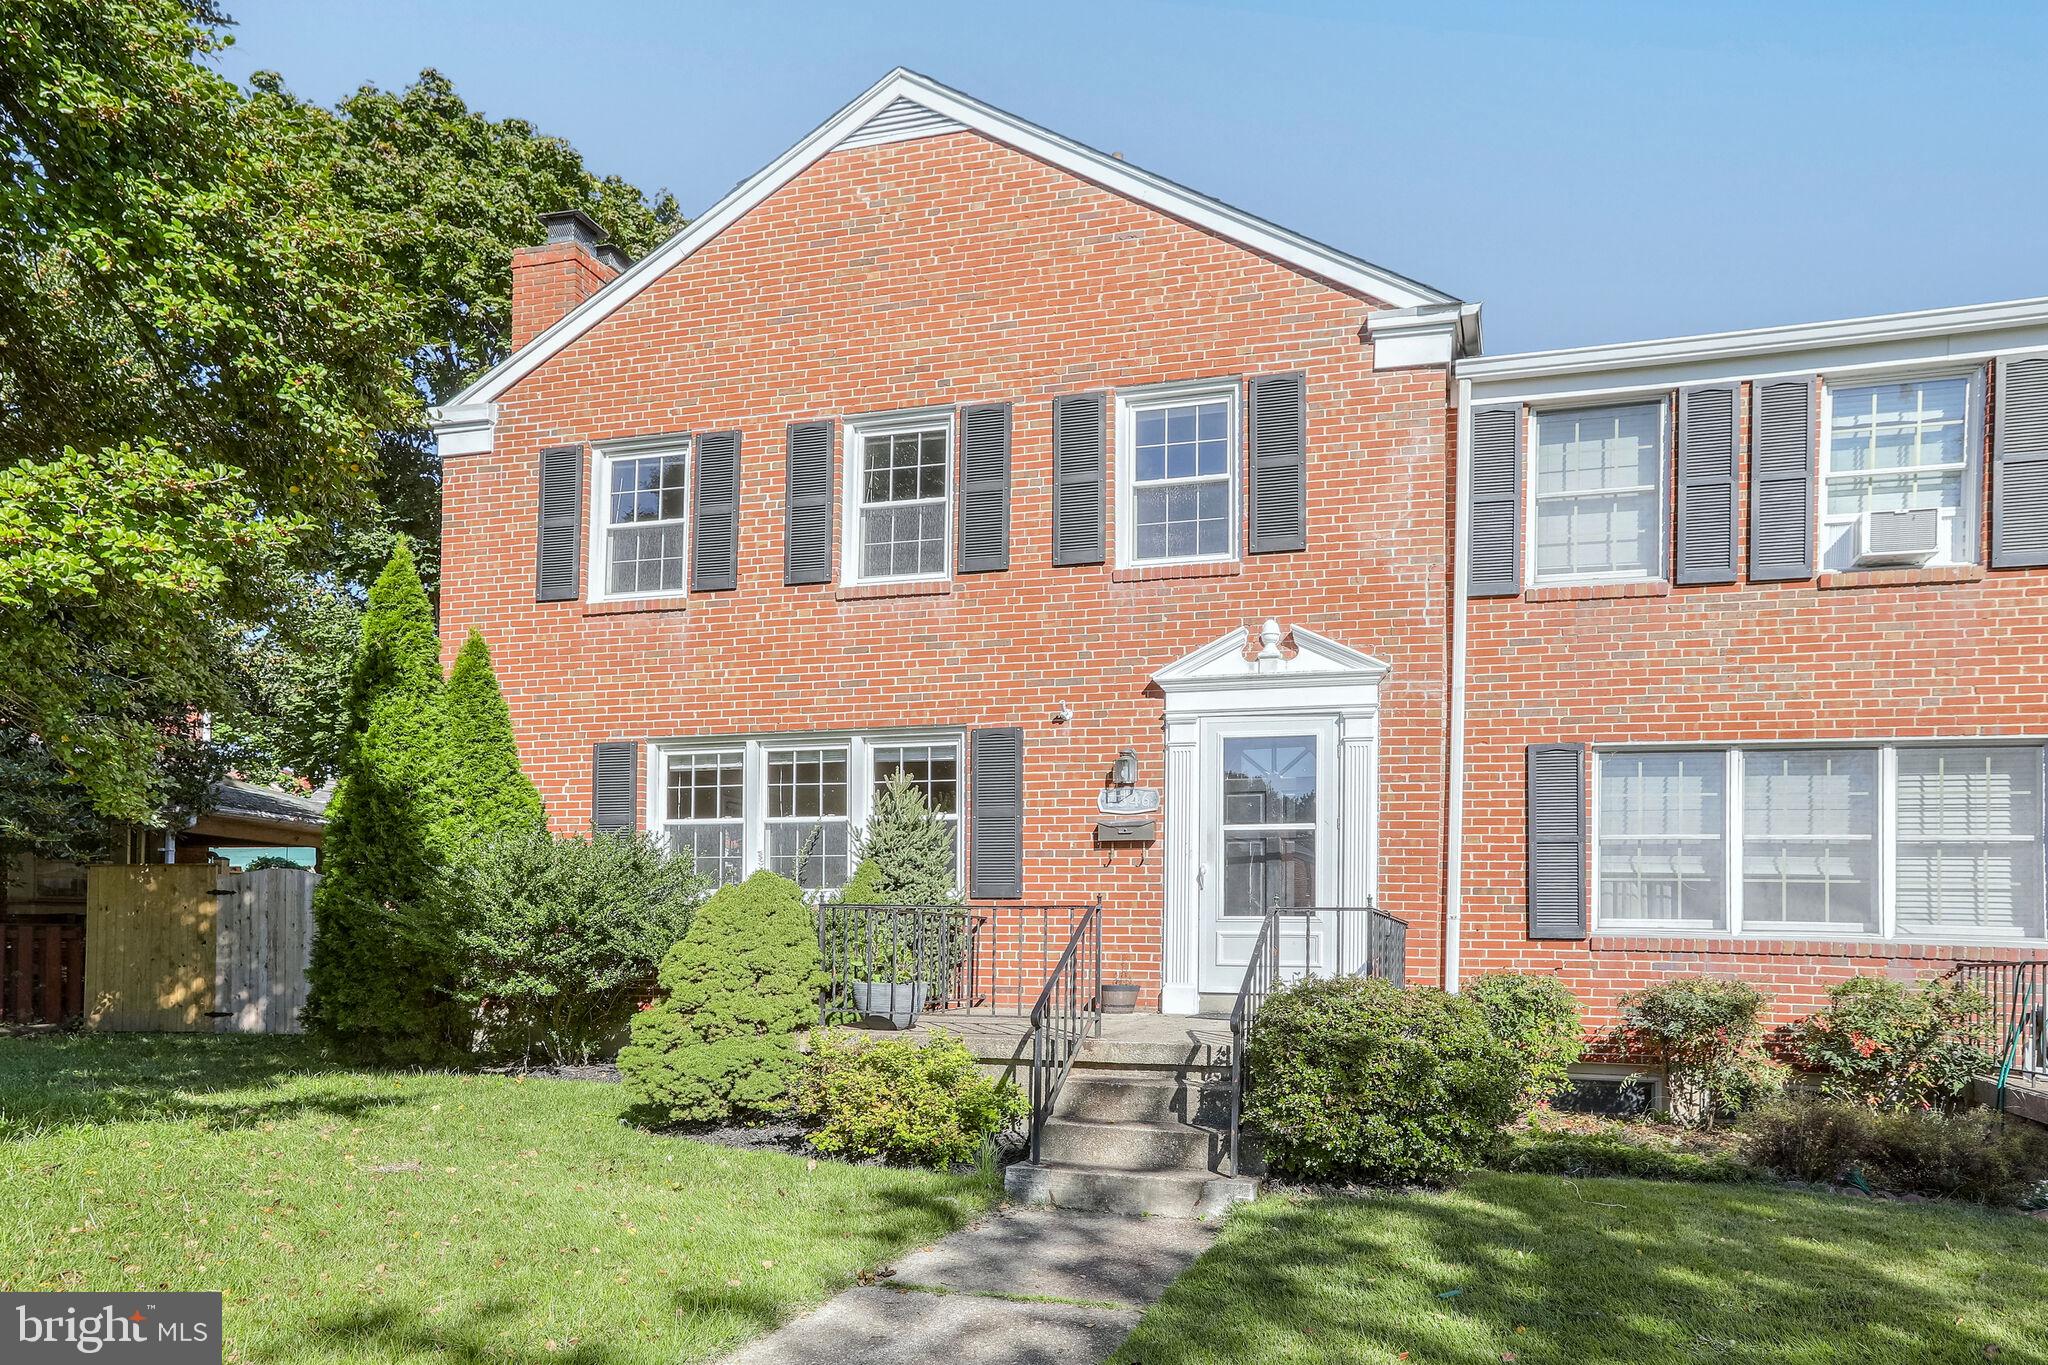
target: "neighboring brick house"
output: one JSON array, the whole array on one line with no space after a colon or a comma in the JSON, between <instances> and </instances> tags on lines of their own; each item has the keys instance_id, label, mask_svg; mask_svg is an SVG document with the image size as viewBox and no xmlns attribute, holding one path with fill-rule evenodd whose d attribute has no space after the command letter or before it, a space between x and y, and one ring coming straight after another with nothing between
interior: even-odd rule
<instances>
[{"instance_id":1,"label":"neighboring brick house","mask_svg":"<svg viewBox=\"0 0 2048 1365\"><path fill-rule=\"evenodd\" d=\"M1465 585L1454 644L1464 732L1454 738L1453 820L1464 831L1450 895L1460 974L1496 969L1559 971L1609 1021L1615 995L1682 972L1741 976L1774 993L1779 1019L1814 1008L1830 985L1854 973L1929 976L1964 960L2040 955L2043 945L2043 744L2048 718L2048 299L1459 362Z\"/></svg>"},{"instance_id":2,"label":"neighboring brick house","mask_svg":"<svg viewBox=\"0 0 2048 1365\"><path fill-rule=\"evenodd\" d=\"M1440 971L1451 513L1449 360L1474 338L1475 308L1271 225L907 73L894 73L617 279L574 219L514 263L514 335L532 342L438 415L444 467L443 638L489 637L523 754L561 829L627 824L670 830L727 879L762 865L835 886L876 781L904 768L961 820L967 889L978 900L1106 904L1106 974L1179 1011L1236 991L1261 906L1382 900L1410 919L1409 968L1427 980ZM1099 800L1122 750L1164 806L1133 838L1098 838ZM1247 773L1227 815L1216 798L1225 761Z\"/></svg>"},{"instance_id":3,"label":"neighboring brick house","mask_svg":"<svg viewBox=\"0 0 2048 1365\"><path fill-rule=\"evenodd\" d=\"M1106 976L1140 982L1145 1006L1187 1013L1231 996L1264 907L1377 902L1409 923L1408 978L1453 983L1493 967L1562 971L1608 1021L1615 992L1677 970L1740 971L1801 1004L1847 971L1932 971L1954 958L2042 947L2041 646L2048 503L2025 459L2048 455L2048 363L2012 359L2048 345L2048 302L1482 361L1476 307L1164 181L915 75L894 72L643 260L626 267L572 214L514 262L514 356L436 415L444 462L443 638L490 638L525 761L559 825L665 830L724 879L767 865L831 888L879 779L910 771L960 825L963 880L977 903L1106 903ZM1106 830L1098 805L1125 750L1161 808ZM1529 791L1543 809L1533 873L1525 829Z\"/></svg>"}]
</instances>

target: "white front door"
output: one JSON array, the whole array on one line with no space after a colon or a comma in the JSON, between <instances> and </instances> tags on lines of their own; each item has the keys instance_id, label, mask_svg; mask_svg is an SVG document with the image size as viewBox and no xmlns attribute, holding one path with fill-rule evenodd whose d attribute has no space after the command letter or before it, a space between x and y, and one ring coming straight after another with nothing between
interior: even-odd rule
<instances>
[{"instance_id":1,"label":"white front door","mask_svg":"<svg viewBox=\"0 0 2048 1365\"><path fill-rule=\"evenodd\" d=\"M1334 717L1283 716L1258 719L1215 718L1203 720L1198 748L1201 780L1197 883L1199 904L1198 981L1203 993L1236 994L1241 984L1266 912L1334 904L1340 860L1336 834L1337 731ZM1328 936L1319 922L1289 919L1281 950L1283 975L1298 975L1306 968L1327 971Z\"/></svg>"}]
</instances>

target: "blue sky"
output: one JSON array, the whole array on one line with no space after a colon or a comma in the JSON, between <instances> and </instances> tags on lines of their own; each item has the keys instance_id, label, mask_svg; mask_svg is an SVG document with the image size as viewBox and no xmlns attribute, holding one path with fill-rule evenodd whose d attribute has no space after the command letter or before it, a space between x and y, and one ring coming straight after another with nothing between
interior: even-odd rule
<instances>
[{"instance_id":1,"label":"blue sky","mask_svg":"<svg viewBox=\"0 0 2048 1365\"><path fill-rule=\"evenodd\" d=\"M706 206L896 64L919 70L1020 115L1461 297L1483 301L1489 354L2048 294L2047 5L1861 3L1675 4L1083 3L666 4L648 0L225 0L240 28L222 66L233 77L274 69L301 95L330 103L360 84L402 85L426 65L445 71L474 106L568 137L594 169L674 191L688 213Z\"/></svg>"}]
</instances>

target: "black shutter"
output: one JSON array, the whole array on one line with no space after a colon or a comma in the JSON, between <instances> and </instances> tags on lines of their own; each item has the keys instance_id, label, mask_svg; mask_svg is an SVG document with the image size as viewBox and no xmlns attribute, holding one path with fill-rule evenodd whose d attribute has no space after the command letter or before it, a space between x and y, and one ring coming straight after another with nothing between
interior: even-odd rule
<instances>
[{"instance_id":1,"label":"black shutter","mask_svg":"<svg viewBox=\"0 0 2048 1365\"><path fill-rule=\"evenodd\" d=\"M957 564L960 574L1008 569L1011 469L1011 406L1005 402L962 407L960 415L960 476L958 501Z\"/></svg>"},{"instance_id":2,"label":"black shutter","mask_svg":"<svg viewBox=\"0 0 2048 1365\"><path fill-rule=\"evenodd\" d=\"M975 729L970 736L970 897L1012 899L1022 897L1023 817L1023 731L1018 728Z\"/></svg>"},{"instance_id":3,"label":"black shutter","mask_svg":"<svg viewBox=\"0 0 2048 1365\"><path fill-rule=\"evenodd\" d=\"M1738 389L1733 386L1703 386L1680 391L1678 412L1675 579L1680 585L1733 583L1737 576Z\"/></svg>"},{"instance_id":4,"label":"black shutter","mask_svg":"<svg viewBox=\"0 0 2048 1365\"><path fill-rule=\"evenodd\" d=\"M1522 410L1518 405L1474 409L1471 420L1468 558L1466 591L1469 596L1511 596L1521 592Z\"/></svg>"},{"instance_id":5,"label":"black shutter","mask_svg":"<svg viewBox=\"0 0 2048 1365\"><path fill-rule=\"evenodd\" d=\"M1584 939L1587 935L1586 745L1578 744L1537 744L1527 749L1528 934L1535 939Z\"/></svg>"},{"instance_id":6,"label":"black shutter","mask_svg":"<svg viewBox=\"0 0 2048 1365\"><path fill-rule=\"evenodd\" d=\"M2048 565L2048 355L2002 360L1998 367L1992 491L1992 567L2000 568Z\"/></svg>"},{"instance_id":7,"label":"black shutter","mask_svg":"<svg viewBox=\"0 0 2048 1365\"><path fill-rule=\"evenodd\" d=\"M1250 441L1248 467L1250 550L1253 554L1306 550L1306 474L1305 377L1300 373L1256 377L1247 381Z\"/></svg>"},{"instance_id":8,"label":"black shutter","mask_svg":"<svg viewBox=\"0 0 2048 1365\"><path fill-rule=\"evenodd\" d=\"M632 831L637 828L639 745L632 742L609 742L594 745L594 758L591 819L593 829L602 832Z\"/></svg>"},{"instance_id":9,"label":"black shutter","mask_svg":"<svg viewBox=\"0 0 2048 1365\"><path fill-rule=\"evenodd\" d=\"M578 594L583 449L578 445L543 449L540 457L536 600L544 602L574 600Z\"/></svg>"},{"instance_id":10,"label":"black shutter","mask_svg":"<svg viewBox=\"0 0 2048 1365\"><path fill-rule=\"evenodd\" d=\"M1813 431L1814 386L1811 377L1753 383L1749 542L1749 578L1762 581L1810 578L1814 575L1814 516L1815 450Z\"/></svg>"},{"instance_id":11,"label":"black shutter","mask_svg":"<svg viewBox=\"0 0 2048 1365\"><path fill-rule=\"evenodd\" d=\"M1105 560L1105 397L1100 391L1059 396L1053 404L1054 452L1053 563L1057 565L1099 564Z\"/></svg>"},{"instance_id":12,"label":"black shutter","mask_svg":"<svg viewBox=\"0 0 2048 1365\"><path fill-rule=\"evenodd\" d=\"M830 420L790 424L786 438L785 584L830 584L833 574L833 424Z\"/></svg>"},{"instance_id":13,"label":"black shutter","mask_svg":"<svg viewBox=\"0 0 2048 1365\"><path fill-rule=\"evenodd\" d=\"M698 591L727 591L737 587L737 537L740 454L740 433L732 431L704 433L695 439L696 469L695 521L692 549L692 589Z\"/></svg>"}]
</instances>

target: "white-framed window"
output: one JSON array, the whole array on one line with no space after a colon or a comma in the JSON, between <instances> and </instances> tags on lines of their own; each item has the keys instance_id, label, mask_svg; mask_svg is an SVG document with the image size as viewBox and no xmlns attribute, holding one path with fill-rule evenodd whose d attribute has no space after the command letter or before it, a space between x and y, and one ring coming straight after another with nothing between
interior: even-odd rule
<instances>
[{"instance_id":1,"label":"white-framed window","mask_svg":"<svg viewBox=\"0 0 2048 1365\"><path fill-rule=\"evenodd\" d=\"M687 505L690 449L687 437L653 442L637 441L599 447L596 451L589 551L591 596L598 600L683 594L688 589Z\"/></svg>"},{"instance_id":2,"label":"white-framed window","mask_svg":"<svg viewBox=\"0 0 2048 1365\"><path fill-rule=\"evenodd\" d=\"M1117 396L1116 560L1121 567L1232 560L1238 555L1241 522L1239 385L1233 381L1207 381L1120 392Z\"/></svg>"},{"instance_id":3,"label":"white-framed window","mask_svg":"<svg viewBox=\"0 0 2048 1365\"><path fill-rule=\"evenodd\" d=\"M1530 415L1529 558L1534 583L1657 580L1665 576L1664 535L1669 401L1659 399L1584 407L1533 410Z\"/></svg>"},{"instance_id":4,"label":"white-framed window","mask_svg":"<svg viewBox=\"0 0 2048 1365\"><path fill-rule=\"evenodd\" d=\"M849 543L844 558L849 583L932 580L949 577L952 514L952 415L948 412L919 412L856 420L847 422L844 524Z\"/></svg>"},{"instance_id":5,"label":"white-framed window","mask_svg":"<svg viewBox=\"0 0 2048 1365\"><path fill-rule=\"evenodd\" d=\"M648 826L665 830L676 849L692 854L702 875L727 885L762 867L789 877L814 894L837 890L851 876L853 852L872 810L874 795L895 771L907 772L954 831L955 867L964 866L960 812L964 803L965 743L958 731L876 731L872 732L725 737L658 743L651 748Z\"/></svg>"},{"instance_id":6,"label":"white-framed window","mask_svg":"<svg viewBox=\"0 0 2048 1365\"><path fill-rule=\"evenodd\" d=\"M1858 525L1864 512L1935 511L1939 524L1939 550L1925 562L1939 566L1977 562L1978 453L1982 445L1980 372L1974 370L1895 379L1824 381L1821 508L1822 566L1832 571L1856 566Z\"/></svg>"},{"instance_id":7,"label":"white-framed window","mask_svg":"<svg viewBox=\"0 0 2048 1365\"><path fill-rule=\"evenodd\" d=\"M714 885L731 885L743 879L745 755L742 749L690 750L666 753L663 763L665 785L663 823L676 850L692 857L698 873Z\"/></svg>"},{"instance_id":8,"label":"white-framed window","mask_svg":"<svg viewBox=\"0 0 2048 1365\"><path fill-rule=\"evenodd\" d=\"M1973 943L2047 943L2043 818L2044 748L2040 743L1958 741L1603 749L1596 753L1594 793L1593 910L1595 931Z\"/></svg>"}]
</instances>

